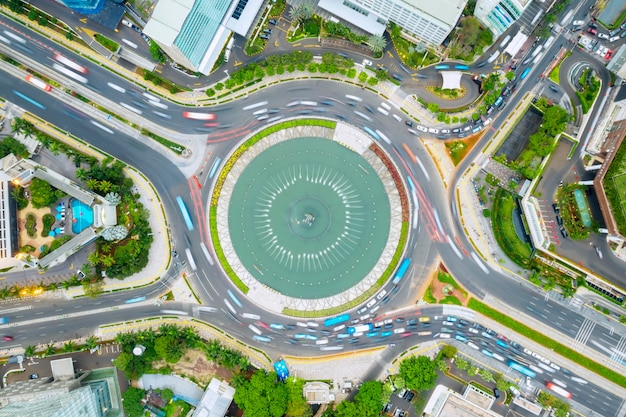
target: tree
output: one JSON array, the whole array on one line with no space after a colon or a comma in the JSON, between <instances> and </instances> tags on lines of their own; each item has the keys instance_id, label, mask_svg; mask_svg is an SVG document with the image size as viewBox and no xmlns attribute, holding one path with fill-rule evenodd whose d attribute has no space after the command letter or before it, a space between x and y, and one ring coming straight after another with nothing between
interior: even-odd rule
<instances>
[{"instance_id":1,"label":"tree","mask_svg":"<svg viewBox=\"0 0 626 417\"><path fill-rule=\"evenodd\" d=\"M90 335L86 340L86 345L88 349L93 349L97 347L99 342L99 338L94 335Z\"/></svg>"},{"instance_id":2,"label":"tree","mask_svg":"<svg viewBox=\"0 0 626 417\"><path fill-rule=\"evenodd\" d=\"M24 354L26 358L30 358L33 357L36 352L36 347L31 345L27 345L29 346L26 346Z\"/></svg>"},{"instance_id":3,"label":"tree","mask_svg":"<svg viewBox=\"0 0 626 417\"><path fill-rule=\"evenodd\" d=\"M245 382L238 386L235 394L234 399L237 404L244 412L247 415L258 417L280 417L284 415L287 409L288 399L288 394L286 386L283 383L277 384L277 377L275 372L271 372L267 373L263 370L259 370L252 375L249 381Z\"/></svg>"},{"instance_id":4,"label":"tree","mask_svg":"<svg viewBox=\"0 0 626 417\"><path fill-rule=\"evenodd\" d=\"M358 407L361 411L363 417L369 417L367 416L375 417L379 416L382 405L382 398L383 392L382 383L377 380L363 382L358 392L355 396L355 401Z\"/></svg>"},{"instance_id":5,"label":"tree","mask_svg":"<svg viewBox=\"0 0 626 417\"><path fill-rule=\"evenodd\" d=\"M150 53L153 59L158 62L162 64L166 62L166 58L163 52L160 48L157 43L151 40L150 41Z\"/></svg>"},{"instance_id":6,"label":"tree","mask_svg":"<svg viewBox=\"0 0 626 417\"><path fill-rule=\"evenodd\" d=\"M399 374L402 376L406 383L407 388L417 391L423 391L433 388L438 375L435 370L435 362L425 356L411 357L403 360L400 365Z\"/></svg>"},{"instance_id":7,"label":"tree","mask_svg":"<svg viewBox=\"0 0 626 417\"><path fill-rule=\"evenodd\" d=\"M515 77L515 73L512 71L508 71L505 76L506 76L506 78L510 81L512 81Z\"/></svg>"},{"instance_id":8,"label":"tree","mask_svg":"<svg viewBox=\"0 0 626 417\"><path fill-rule=\"evenodd\" d=\"M430 103L427 105L427 109L431 112L435 114L439 112L439 105L436 103Z\"/></svg>"},{"instance_id":9,"label":"tree","mask_svg":"<svg viewBox=\"0 0 626 417\"><path fill-rule=\"evenodd\" d=\"M122 395L123 401L123 405L125 413L127 417L139 417L143 416L144 411L141 402L145 395L145 391L141 389L133 387L129 387Z\"/></svg>"},{"instance_id":10,"label":"tree","mask_svg":"<svg viewBox=\"0 0 626 417\"><path fill-rule=\"evenodd\" d=\"M301 379L295 379L289 378L285 383L287 388L288 398L286 414L292 417L311 417L313 413L311 407L303 396L303 389L305 382Z\"/></svg>"},{"instance_id":11,"label":"tree","mask_svg":"<svg viewBox=\"0 0 626 417\"><path fill-rule=\"evenodd\" d=\"M93 282L89 280L85 279L82 283L83 288L86 295L93 299L97 298L102 292L103 294L104 284L101 280L97 280Z\"/></svg>"},{"instance_id":12,"label":"tree","mask_svg":"<svg viewBox=\"0 0 626 417\"><path fill-rule=\"evenodd\" d=\"M31 136L34 132L34 128L33 124L21 118L14 118L12 122L12 132L20 133L26 136Z\"/></svg>"},{"instance_id":13,"label":"tree","mask_svg":"<svg viewBox=\"0 0 626 417\"><path fill-rule=\"evenodd\" d=\"M387 42L383 35L372 35L368 37L367 44L371 51L375 54L379 54L383 52L387 44Z\"/></svg>"},{"instance_id":14,"label":"tree","mask_svg":"<svg viewBox=\"0 0 626 417\"><path fill-rule=\"evenodd\" d=\"M302 3L297 6L291 8L290 12L290 16L292 20L298 23L301 23L306 20L312 17L314 13L314 9L312 5L307 3Z\"/></svg>"},{"instance_id":15,"label":"tree","mask_svg":"<svg viewBox=\"0 0 626 417\"><path fill-rule=\"evenodd\" d=\"M441 350L442 355L446 358L447 358L451 359L455 357L458 350L455 346L445 344Z\"/></svg>"},{"instance_id":16,"label":"tree","mask_svg":"<svg viewBox=\"0 0 626 417\"><path fill-rule=\"evenodd\" d=\"M29 186L29 188L31 195L31 200L33 207L38 208L42 208L47 207L51 205L56 202L59 197L58 193L54 192L56 191L50 184L45 181L38 178L34 178Z\"/></svg>"},{"instance_id":17,"label":"tree","mask_svg":"<svg viewBox=\"0 0 626 417\"><path fill-rule=\"evenodd\" d=\"M423 54L425 51L426 53L426 45L422 42L421 41L416 44L415 45L414 50L416 53Z\"/></svg>"}]
</instances>

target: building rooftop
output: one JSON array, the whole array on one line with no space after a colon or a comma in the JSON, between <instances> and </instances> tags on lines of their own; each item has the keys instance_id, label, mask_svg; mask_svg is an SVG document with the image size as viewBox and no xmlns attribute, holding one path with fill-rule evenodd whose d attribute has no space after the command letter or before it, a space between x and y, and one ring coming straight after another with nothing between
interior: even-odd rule
<instances>
[{"instance_id":1,"label":"building rooftop","mask_svg":"<svg viewBox=\"0 0 626 417\"><path fill-rule=\"evenodd\" d=\"M424 13L436 19L453 27L456 25L459 15L465 7L467 0L439 0L435 1L413 0L402 0L397 3L405 3L410 7L421 10Z\"/></svg>"},{"instance_id":2,"label":"building rooftop","mask_svg":"<svg viewBox=\"0 0 626 417\"><path fill-rule=\"evenodd\" d=\"M160 0L157 7L155 7L151 17L144 29L144 33L155 40L168 45L172 45L183 26L187 17L193 6L195 0Z\"/></svg>"},{"instance_id":3,"label":"building rooftop","mask_svg":"<svg viewBox=\"0 0 626 417\"><path fill-rule=\"evenodd\" d=\"M184 23L179 33L174 42L174 44L195 66L199 66L222 22L232 2L231 0L197 0L194 4L186 18Z\"/></svg>"}]
</instances>

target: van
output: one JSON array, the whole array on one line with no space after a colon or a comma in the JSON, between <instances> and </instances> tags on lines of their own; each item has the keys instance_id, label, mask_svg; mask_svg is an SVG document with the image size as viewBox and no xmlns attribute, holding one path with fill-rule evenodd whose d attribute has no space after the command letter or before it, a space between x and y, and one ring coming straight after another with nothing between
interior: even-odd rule
<instances>
[{"instance_id":1,"label":"van","mask_svg":"<svg viewBox=\"0 0 626 417\"><path fill-rule=\"evenodd\" d=\"M572 25L576 27L577 26L582 26L586 23L585 22L584 20L576 20L572 22Z\"/></svg>"}]
</instances>

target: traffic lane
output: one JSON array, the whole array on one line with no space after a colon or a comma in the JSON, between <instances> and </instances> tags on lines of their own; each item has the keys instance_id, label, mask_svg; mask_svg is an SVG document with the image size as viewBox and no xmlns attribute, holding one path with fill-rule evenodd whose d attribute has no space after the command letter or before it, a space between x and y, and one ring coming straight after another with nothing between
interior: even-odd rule
<instances>
[{"instance_id":1,"label":"traffic lane","mask_svg":"<svg viewBox=\"0 0 626 417\"><path fill-rule=\"evenodd\" d=\"M480 345L480 349L487 349L493 352L499 352L513 360L520 362L528 361L532 363L537 375L532 380L543 388L547 383L556 379L566 384L566 389L571 392L574 401L594 411L603 410L602 416L616 416L624 399L605 390L601 387L583 379L571 373L567 374L549 367L535 358L520 351L517 352L522 359L516 359L516 355L511 355L512 350L505 351L498 348L493 339L487 339L479 337L472 337L469 339L476 344ZM483 353L479 350L469 349L457 341L452 341L466 356L468 356L477 362L488 366L493 369L499 369L505 374L512 378L519 378L519 373L504 365L501 361ZM546 370L551 368L552 372ZM542 364L541 369L538 364Z\"/></svg>"},{"instance_id":2,"label":"traffic lane","mask_svg":"<svg viewBox=\"0 0 626 417\"><path fill-rule=\"evenodd\" d=\"M126 322L132 319L138 319L159 316L164 308L157 306L153 303L145 303L143 304L136 304L131 308L118 308L118 306L110 306L102 311L101 309L96 312L78 308L71 314L48 316L41 314L28 315L27 320L13 322L4 330L15 338L12 345L22 347L59 341L64 341L86 337L94 334L99 327L105 324ZM171 306L177 310L185 308L181 303L171 302ZM10 347L5 344L4 349Z\"/></svg>"}]
</instances>

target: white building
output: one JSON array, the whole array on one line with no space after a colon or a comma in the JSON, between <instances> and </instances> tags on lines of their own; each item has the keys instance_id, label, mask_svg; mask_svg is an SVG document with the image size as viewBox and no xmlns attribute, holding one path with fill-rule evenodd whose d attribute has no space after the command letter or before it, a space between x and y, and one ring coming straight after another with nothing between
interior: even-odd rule
<instances>
[{"instance_id":1,"label":"white building","mask_svg":"<svg viewBox=\"0 0 626 417\"><path fill-rule=\"evenodd\" d=\"M622 79L626 79L626 44L622 44L618 50L614 52L614 54L612 58L606 68L617 76Z\"/></svg>"},{"instance_id":2,"label":"white building","mask_svg":"<svg viewBox=\"0 0 626 417\"><path fill-rule=\"evenodd\" d=\"M522 14L527 7L531 4L532 0L477 0L475 8L474 15L483 25L490 29L496 38L507 30Z\"/></svg>"},{"instance_id":3,"label":"white building","mask_svg":"<svg viewBox=\"0 0 626 417\"><path fill-rule=\"evenodd\" d=\"M159 45L164 52L176 62L187 68L207 75L213 67L230 36L235 32L245 38L263 3L263 0L160 0L155 9L143 32Z\"/></svg>"},{"instance_id":4,"label":"white building","mask_svg":"<svg viewBox=\"0 0 626 417\"><path fill-rule=\"evenodd\" d=\"M204 393L195 410L192 417L224 417L233 399L236 390L223 381L213 378L210 383L207 389Z\"/></svg>"},{"instance_id":5,"label":"white building","mask_svg":"<svg viewBox=\"0 0 626 417\"><path fill-rule=\"evenodd\" d=\"M455 27L468 0L342 0L319 0L318 7L371 34L383 34L388 21L395 23L409 33L429 44L439 46Z\"/></svg>"}]
</instances>

